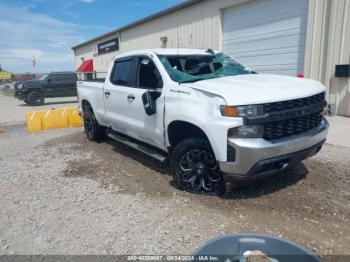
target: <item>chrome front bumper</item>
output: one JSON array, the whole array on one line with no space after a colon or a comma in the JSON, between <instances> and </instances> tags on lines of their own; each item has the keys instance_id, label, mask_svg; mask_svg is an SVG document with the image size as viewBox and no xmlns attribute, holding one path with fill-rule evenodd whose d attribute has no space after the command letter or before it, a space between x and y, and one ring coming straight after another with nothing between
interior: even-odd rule
<instances>
[{"instance_id":1,"label":"chrome front bumper","mask_svg":"<svg viewBox=\"0 0 350 262\"><path fill-rule=\"evenodd\" d=\"M260 164L265 164L281 163L281 169L288 165L287 159L293 159L293 155L300 157L301 153L305 151L305 158L315 154L319 150L326 138L329 126L326 120L324 119L319 127L299 135L278 140L279 141L268 141L261 138L228 138L228 146L234 148L235 152L235 162L219 162L220 169L224 173L234 177L243 179L248 177L262 175L261 173L257 173L252 171L258 171L256 167ZM286 164L283 164L283 159L286 159ZM306 152L309 148L311 152Z\"/></svg>"}]
</instances>

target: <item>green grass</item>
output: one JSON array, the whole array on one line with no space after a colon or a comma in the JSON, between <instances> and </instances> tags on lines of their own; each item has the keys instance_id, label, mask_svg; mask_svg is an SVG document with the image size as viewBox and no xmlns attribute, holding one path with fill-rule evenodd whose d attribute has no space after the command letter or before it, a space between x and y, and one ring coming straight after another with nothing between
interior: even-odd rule
<instances>
[{"instance_id":1,"label":"green grass","mask_svg":"<svg viewBox=\"0 0 350 262\"><path fill-rule=\"evenodd\" d=\"M0 89L0 93L7 96L14 96L14 90L12 89L2 89L1 91Z\"/></svg>"}]
</instances>

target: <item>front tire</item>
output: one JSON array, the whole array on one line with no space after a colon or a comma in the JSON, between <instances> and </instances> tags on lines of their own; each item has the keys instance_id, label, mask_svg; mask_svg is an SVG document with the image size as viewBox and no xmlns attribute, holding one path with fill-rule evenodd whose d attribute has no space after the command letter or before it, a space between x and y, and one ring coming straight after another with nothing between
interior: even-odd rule
<instances>
[{"instance_id":1,"label":"front tire","mask_svg":"<svg viewBox=\"0 0 350 262\"><path fill-rule=\"evenodd\" d=\"M99 125L93 111L90 106L85 106L83 112L84 129L85 131L86 137L91 141L99 142L104 138L105 132L105 128Z\"/></svg>"},{"instance_id":2,"label":"front tire","mask_svg":"<svg viewBox=\"0 0 350 262\"><path fill-rule=\"evenodd\" d=\"M222 173L220 171L209 141L207 139L199 138L189 138L184 140L177 145L172 153L170 161L172 171L175 184L178 188L192 193L207 194L215 194L213 195L221 194L224 190L224 182Z\"/></svg>"},{"instance_id":3,"label":"front tire","mask_svg":"<svg viewBox=\"0 0 350 262\"><path fill-rule=\"evenodd\" d=\"M33 91L31 92L30 92L25 100L25 101L27 104L35 106L42 105L44 104L44 96L42 92L37 91Z\"/></svg>"}]
</instances>

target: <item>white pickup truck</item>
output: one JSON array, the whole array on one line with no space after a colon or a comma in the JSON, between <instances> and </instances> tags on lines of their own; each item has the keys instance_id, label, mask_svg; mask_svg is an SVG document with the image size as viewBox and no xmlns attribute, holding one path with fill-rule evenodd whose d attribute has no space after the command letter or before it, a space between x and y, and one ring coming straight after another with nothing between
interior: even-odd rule
<instances>
[{"instance_id":1,"label":"white pickup truck","mask_svg":"<svg viewBox=\"0 0 350 262\"><path fill-rule=\"evenodd\" d=\"M256 73L224 53L211 50L177 49L156 49L130 52L114 58L104 83L90 81L78 81L79 106L84 120L85 133L88 139L98 141L106 135L145 153L162 162L169 160L175 183L181 189L197 193L217 193L222 192L226 179L252 179L274 173L315 154L320 150L326 139L328 124L323 115L326 104L325 97L325 87L317 81L293 77Z\"/></svg>"}]
</instances>

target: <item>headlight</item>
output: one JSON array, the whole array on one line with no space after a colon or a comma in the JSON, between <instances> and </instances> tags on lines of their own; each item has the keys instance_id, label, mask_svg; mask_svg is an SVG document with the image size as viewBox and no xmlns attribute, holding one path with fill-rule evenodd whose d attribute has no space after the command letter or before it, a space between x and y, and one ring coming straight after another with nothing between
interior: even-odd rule
<instances>
[{"instance_id":1,"label":"headlight","mask_svg":"<svg viewBox=\"0 0 350 262\"><path fill-rule=\"evenodd\" d=\"M244 125L239 127L230 129L228 131L228 135L229 137L244 138L257 138L262 137L263 133L263 127L261 126L254 126Z\"/></svg>"},{"instance_id":2,"label":"headlight","mask_svg":"<svg viewBox=\"0 0 350 262\"><path fill-rule=\"evenodd\" d=\"M19 88L19 90L24 88L26 86L22 83L18 85L17 88L18 90Z\"/></svg>"},{"instance_id":3,"label":"headlight","mask_svg":"<svg viewBox=\"0 0 350 262\"><path fill-rule=\"evenodd\" d=\"M233 117L254 117L262 114L263 113L263 109L262 105L256 105L236 106L224 106L223 104L220 108L222 116Z\"/></svg>"}]
</instances>

